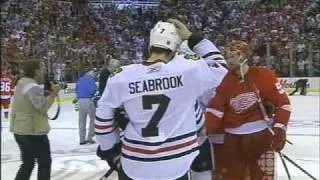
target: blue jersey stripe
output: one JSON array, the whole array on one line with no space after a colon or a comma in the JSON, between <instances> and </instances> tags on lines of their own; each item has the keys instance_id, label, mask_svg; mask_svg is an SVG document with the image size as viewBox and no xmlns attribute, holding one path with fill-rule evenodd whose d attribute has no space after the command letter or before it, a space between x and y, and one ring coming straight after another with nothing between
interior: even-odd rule
<instances>
[{"instance_id":1,"label":"blue jersey stripe","mask_svg":"<svg viewBox=\"0 0 320 180\"><path fill-rule=\"evenodd\" d=\"M97 116L96 117L95 116L96 120L103 122L109 122L113 120L114 119L104 119Z\"/></svg>"}]
</instances>

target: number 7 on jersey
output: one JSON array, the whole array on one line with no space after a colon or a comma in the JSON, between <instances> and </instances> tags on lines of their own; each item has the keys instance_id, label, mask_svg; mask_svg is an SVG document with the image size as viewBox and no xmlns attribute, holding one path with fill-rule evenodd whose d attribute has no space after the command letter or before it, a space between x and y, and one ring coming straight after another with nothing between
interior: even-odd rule
<instances>
[{"instance_id":1,"label":"number 7 on jersey","mask_svg":"<svg viewBox=\"0 0 320 180\"><path fill-rule=\"evenodd\" d=\"M146 95L142 96L142 102L143 108L144 110L148 110L152 109L152 105L155 104L159 104L158 108L154 114L153 115L147 126L144 128L142 128L142 136L145 137L151 137L158 136L159 134L158 125L160 121L167 109L170 101L170 98L165 95L161 94L162 95Z\"/></svg>"}]
</instances>

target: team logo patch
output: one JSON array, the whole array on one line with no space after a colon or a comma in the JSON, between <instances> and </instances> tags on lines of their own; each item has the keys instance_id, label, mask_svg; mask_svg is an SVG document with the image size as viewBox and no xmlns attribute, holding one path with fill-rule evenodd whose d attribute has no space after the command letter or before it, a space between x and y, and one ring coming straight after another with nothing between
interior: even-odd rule
<instances>
[{"instance_id":1,"label":"team logo patch","mask_svg":"<svg viewBox=\"0 0 320 180\"><path fill-rule=\"evenodd\" d=\"M194 61L200 60L200 57L198 55L194 54L187 54L183 57L186 59L190 59Z\"/></svg>"},{"instance_id":2,"label":"team logo patch","mask_svg":"<svg viewBox=\"0 0 320 180\"><path fill-rule=\"evenodd\" d=\"M256 96L254 92L249 92L247 93L243 93L235 97L230 100L230 105L235 112L237 113L241 113L253 106L257 101L257 100Z\"/></svg>"}]
</instances>

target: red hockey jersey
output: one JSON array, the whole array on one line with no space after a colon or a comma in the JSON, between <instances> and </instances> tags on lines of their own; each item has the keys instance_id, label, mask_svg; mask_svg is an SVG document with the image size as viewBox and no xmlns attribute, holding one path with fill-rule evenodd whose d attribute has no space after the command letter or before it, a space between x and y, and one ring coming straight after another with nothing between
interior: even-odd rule
<instances>
[{"instance_id":1,"label":"red hockey jersey","mask_svg":"<svg viewBox=\"0 0 320 180\"><path fill-rule=\"evenodd\" d=\"M218 129L235 128L239 127L247 123L264 120L264 117L259 107L258 99L255 93L255 88L258 89L262 101L269 101L275 105L275 115L274 119L275 123L279 123L287 125L290 115L290 104L289 99L274 73L271 69L260 67L250 67L246 76L246 80L242 82L236 74L232 72L228 72L228 73L220 85L216 90L216 95L209 101L206 113L206 123L208 134L216 133Z\"/></svg>"},{"instance_id":2,"label":"red hockey jersey","mask_svg":"<svg viewBox=\"0 0 320 180\"><path fill-rule=\"evenodd\" d=\"M1 72L1 99L10 99L12 96L14 91L15 83L14 77L13 77L9 71L5 71Z\"/></svg>"}]
</instances>

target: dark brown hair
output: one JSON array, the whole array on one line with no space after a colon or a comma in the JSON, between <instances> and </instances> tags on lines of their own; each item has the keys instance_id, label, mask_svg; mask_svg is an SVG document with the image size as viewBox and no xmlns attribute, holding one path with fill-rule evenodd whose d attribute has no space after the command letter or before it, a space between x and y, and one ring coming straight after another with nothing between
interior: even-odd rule
<instances>
[{"instance_id":1,"label":"dark brown hair","mask_svg":"<svg viewBox=\"0 0 320 180\"><path fill-rule=\"evenodd\" d=\"M25 77L34 78L36 73L36 70L38 70L41 68L41 64L40 61L34 60L30 61L23 61L19 62L19 66L23 71Z\"/></svg>"}]
</instances>

